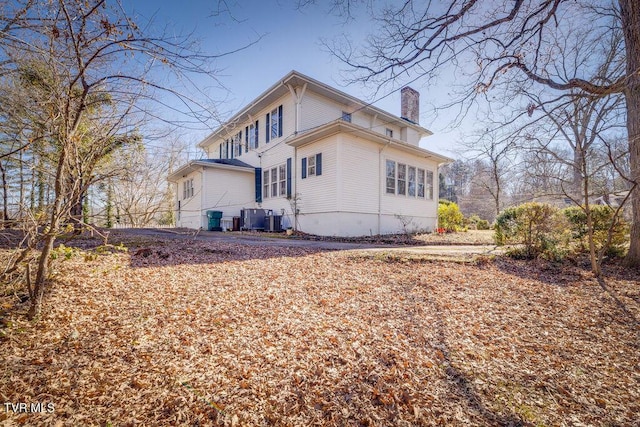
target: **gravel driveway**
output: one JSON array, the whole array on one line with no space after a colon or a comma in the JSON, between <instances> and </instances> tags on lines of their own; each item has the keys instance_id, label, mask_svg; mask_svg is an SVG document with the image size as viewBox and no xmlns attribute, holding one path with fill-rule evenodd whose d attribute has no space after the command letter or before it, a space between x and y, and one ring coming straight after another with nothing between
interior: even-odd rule
<instances>
[{"instance_id":1,"label":"gravel driveway","mask_svg":"<svg viewBox=\"0 0 640 427\"><path fill-rule=\"evenodd\" d=\"M496 255L504 252L504 248L493 245L424 245L414 246L345 242L326 240L309 240L290 238L277 234L270 237L260 234L245 233L200 231L183 229L117 229L112 234L112 238L121 235L132 237L136 236L163 239L192 239L202 241L210 241L229 242L254 246L289 247L298 247L333 251L337 250L344 251L353 251L361 255L378 254L405 254L409 256L423 256L439 258L468 259L481 255Z\"/></svg>"}]
</instances>

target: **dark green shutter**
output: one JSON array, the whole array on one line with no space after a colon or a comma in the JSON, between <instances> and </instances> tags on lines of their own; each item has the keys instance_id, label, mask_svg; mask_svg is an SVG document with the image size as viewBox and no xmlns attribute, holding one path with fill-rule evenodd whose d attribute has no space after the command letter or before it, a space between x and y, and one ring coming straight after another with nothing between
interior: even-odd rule
<instances>
[{"instance_id":1,"label":"dark green shutter","mask_svg":"<svg viewBox=\"0 0 640 427\"><path fill-rule=\"evenodd\" d=\"M245 152L248 152L249 150L249 126L245 127Z\"/></svg>"},{"instance_id":2,"label":"dark green shutter","mask_svg":"<svg viewBox=\"0 0 640 427\"><path fill-rule=\"evenodd\" d=\"M269 143L270 139L270 115L268 112L266 115L266 127L265 125L266 133L266 143Z\"/></svg>"},{"instance_id":3,"label":"dark green shutter","mask_svg":"<svg viewBox=\"0 0 640 427\"><path fill-rule=\"evenodd\" d=\"M278 108L278 136L281 137L282 137L283 133L283 128L282 130L283 124L283 108L281 104Z\"/></svg>"},{"instance_id":4,"label":"dark green shutter","mask_svg":"<svg viewBox=\"0 0 640 427\"><path fill-rule=\"evenodd\" d=\"M322 174L322 155L323 154L319 153L317 154L316 155L316 175L318 176Z\"/></svg>"},{"instance_id":5,"label":"dark green shutter","mask_svg":"<svg viewBox=\"0 0 640 427\"><path fill-rule=\"evenodd\" d=\"M290 198L292 197L292 159L288 158L286 162L286 185L287 197Z\"/></svg>"},{"instance_id":6,"label":"dark green shutter","mask_svg":"<svg viewBox=\"0 0 640 427\"><path fill-rule=\"evenodd\" d=\"M302 163L301 167L302 173L302 179L305 179L307 175L307 158L305 157L306 158L302 158Z\"/></svg>"},{"instance_id":7,"label":"dark green shutter","mask_svg":"<svg viewBox=\"0 0 640 427\"><path fill-rule=\"evenodd\" d=\"M221 160L222 156L222 142L219 146L219 157Z\"/></svg>"},{"instance_id":8,"label":"dark green shutter","mask_svg":"<svg viewBox=\"0 0 640 427\"><path fill-rule=\"evenodd\" d=\"M262 202L262 168L255 168L255 200L258 204Z\"/></svg>"}]
</instances>

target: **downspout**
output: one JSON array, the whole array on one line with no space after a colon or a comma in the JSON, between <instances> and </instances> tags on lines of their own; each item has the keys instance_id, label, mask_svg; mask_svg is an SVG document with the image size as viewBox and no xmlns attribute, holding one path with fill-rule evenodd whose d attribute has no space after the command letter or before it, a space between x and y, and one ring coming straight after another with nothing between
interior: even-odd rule
<instances>
[{"instance_id":1,"label":"downspout","mask_svg":"<svg viewBox=\"0 0 640 427\"><path fill-rule=\"evenodd\" d=\"M294 152L292 164L292 193L291 197L293 198L293 203L290 204L293 211L293 215L294 219L293 228L294 231L298 231L298 223L297 190L297 163L298 165L297 158L297 146L294 147Z\"/></svg>"},{"instance_id":2,"label":"downspout","mask_svg":"<svg viewBox=\"0 0 640 427\"><path fill-rule=\"evenodd\" d=\"M385 148L392 142L390 137L388 141L382 148L379 149L379 166L378 170L379 176L378 203L378 211L377 230L377 234L380 235L381 233L381 208L383 189L387 187L384 181L383 181L386 177L386 171L384 175L382 172L382 153Z\"/></svg>"}]
</instances>

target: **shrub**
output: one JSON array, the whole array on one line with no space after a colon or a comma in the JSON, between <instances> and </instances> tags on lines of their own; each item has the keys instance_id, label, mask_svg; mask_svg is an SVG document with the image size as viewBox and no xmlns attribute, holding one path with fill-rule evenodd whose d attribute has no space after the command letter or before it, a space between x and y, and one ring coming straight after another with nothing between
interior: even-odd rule
<instances>
[{"instance_id":1,"label":"shrub","mask_svg":"<svg viewBox=\"0 0 640 427\"><path fill-rule=\"evenodd\" d=\"M547 204L533 202L505 209L496 219L495 226L495 240L497 245L512 244L523 244L523 248L513 249L513 254L519 257L530 258L541 256L555 260L561 259L566 253L558 247L562 242L567 240L566 229L562 216L558 214L558 209Z\"/></svg>"},{"instance_id":2,"label":"shrub","mask_svg":"<svg viewBox=\"0 0 640 427\"><path fill-rule=\"evenodd\" d=\"M445 200L440 200L438 207L438 220L439 228L443 228L447 231L457 231L462 229L464 224L464 217L456 203Z\"/></svg>"},{"instance_id":3,"label":"shrub","mask_svg":"<svg viewBox=\"0 0 640 427\"><path fill-rule=\"evenodd\" d=\"M572 237L577 244L575 248L581 252L589 252L588 239L587 216L585 211L582 207L574 206L563 209L562 213L568 222ZM590 206L592 220L593 234L596 251L600 251L607 243L609 227L614 220L615 210L609 206L601 205ZM612 230L612 237L610 246L607 248L605 253L609 256L619 256L623 255L625 246L627 241L628 225L622 217L618 217Z\"/></svg>"},{"instance_id":4,"label":"shrub","mask_svg":"<svg viewBox=\"0 0 640 427\"><path fill-rule=\"evenodd\" d=\"M478 230L488 230L490 229L490 225L488 221L480 218L477 214L474 214L467 218L466 218L465 222L470 228Z\"/></svg>"}]
</instances>

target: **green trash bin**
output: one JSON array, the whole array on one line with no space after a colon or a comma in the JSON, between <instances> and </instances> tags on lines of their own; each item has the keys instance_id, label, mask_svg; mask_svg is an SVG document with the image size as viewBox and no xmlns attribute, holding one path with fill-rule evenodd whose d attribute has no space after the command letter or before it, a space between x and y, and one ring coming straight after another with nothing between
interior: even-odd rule
<instances>
[{"instance_id":1,"label":"green trash bin","mask_svg":"<svg viewBox=\"0 0 640 427\"><path fill-rule=\"evenodd\" d=\"M222 231L221 222L221 220L223 213L222 211L215 211L209 210L208 212L207 210L208 224L208 230L211 231Z\"/></svg>"}]
</instances>

